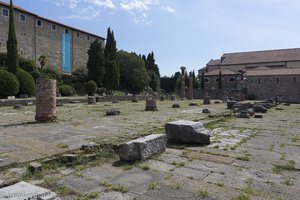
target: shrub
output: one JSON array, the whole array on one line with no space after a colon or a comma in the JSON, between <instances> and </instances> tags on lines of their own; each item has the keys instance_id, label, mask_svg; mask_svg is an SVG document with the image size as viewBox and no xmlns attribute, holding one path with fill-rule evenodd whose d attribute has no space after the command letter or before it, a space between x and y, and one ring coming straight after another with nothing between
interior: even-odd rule
<instances>
[{"instance_id":1,"label":"shrub","mask_svg":"<svg viewBox=\"0 0 300 200\"><path fill-rule=\"evenodd\" d=\"M35 85L34 78L26 71L22 69L19 69L18 73L18 77L20 85L19 90L19 94L28 94L28 96L32 96L34 94L35 90Z\"/></svg>"},{"instance_id":2,"label":"shrub","mask_svg":"<svg viewBox=\"0 0 300 200\"><path fill-rule=\"evenodd\" d=\"M13 96L17 94L19 90L19 82L16 76L13 74L9 72L4 70L0 70L0 97L4 97L4 98L8 96Z\"/></svg>"},{"instance_id":3,"label":"shrub","mask_svg":"<svg viewBox=\"0 0 300 200\"><path fill-rule=\"evenodd\" d=\"M42 77L42 75L37 69L33 71L32 70L31 74L34 79L35 83L37 81L35 80Z\"/></svg>"},{"instance_id":4,"label":"shrub","mask_svg":"<svg viewBox=\"0 0 300 200\"><path fill-rule=\"evenodd\" d=\"M48 66L44 69L42 69L40 70L43 75L43 77L47 77L51 79L53 79L60 80L61 76L61 74L55 70L54 71L54 67L52 66Z\"/></svg>"},{"instance_id":5,"label":"shrub","mask_svg":"<svg viewBox=\"0 0 300 200\"><path fill-rule=\"evenodd\" d=\"M85 87L85 85L84 84L80 82L75 82L77 83L72 83L72 85L75 89L77 93L78 94L82 95L87 94Z\"/></svg>"},{"instance_id":6,"label":"shrub","mask_svg":"<svg viewBox=\"0 0 300 200\"><path fill-rule=\"evenodd\" d=\"M72 82L72 75L70 74L62 74L61 77L62 81L66 84L71 84Z\"/></svg>"},{"instance_id":7,"label":"shrub","mask_svg":"<svg viewBox=\"0 0 300 200\"><path fill-rule=\"evenodd\" d=\"M70 85L68 85L64 84L64 85L59 86L59 90L62 96L72 96L76 94L76 90Z\"/></svg>"},{"instance_id":8,"label":"shrub","mask_svg":"<svg viewBox=\"0 0 300 200\"><path fill-rule=\"evenodd\" d=\"M6 63L7 57L6 53L0 53L0 66L5 67L6 67Z\"/></svg>"},{"instance_id":9,"label":"shrub","mask_svg":"<svg viewBox=\"0 0 300 200\"><path fill-rule=\"evenodd\" d=\"M97 85L95 81L91 80L89 81L85 84L85 87L88 95L94 95L95 92L96 94L97 89Z\"/></svg>"},{"instance_id":10,"label":"shrub","mask_svg":"<svg viewBox=\"0 0 300 200\"><path fill-rule=\"evenodd\" d=\"M97 88L97 94L100 94L101 95L105 93L106 92L106 88L104 87L100 87L102 88Z\"/></svg>"},{"instance_id":11,"label":"shrub","mask_svg":"<svg viewBox=\"0 0 300 200\"><path fill-rule=\"evenodd\" d=\"M19 60L19 64L20 68L21 68L30 73L38 68L36 68L36 63L32 60L31 59L27 59L20 57Z\"/></svg>"},{"instance_id":12,"label":"shrub","mask_svg":"<svg viewBox=\"0 0 300 200\"><path fill-rule=\"evenodd\" d=\"M72 73L72 82L75 83L79 82L81 83L85 83L88 78L87 77L87 73L86 68L77 68L79 69L75 69Z\"/></svg>"}]
</instances>

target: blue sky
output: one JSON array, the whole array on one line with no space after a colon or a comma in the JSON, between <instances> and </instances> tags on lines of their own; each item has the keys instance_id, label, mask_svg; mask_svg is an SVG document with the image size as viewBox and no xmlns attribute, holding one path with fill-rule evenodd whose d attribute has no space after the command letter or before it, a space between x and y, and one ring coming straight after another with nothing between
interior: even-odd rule
<instances>
[{"instance_id":1,"label":"blue sky","mask_svg":"<svg viewBox=\"0 0 300 200\"><path fill-rule=\"evenodd\" d=\"M220 58L223 53L300 47L300 0L294 0L14 0L14 4L42 16L106 37L107 28L111 27L115 34L118 49L145 54L153 51L162 75L170 75L179 70L181 66L185 66L189 70L197 70L205 66L210 59Z\"/></svg>"}]
</instances>

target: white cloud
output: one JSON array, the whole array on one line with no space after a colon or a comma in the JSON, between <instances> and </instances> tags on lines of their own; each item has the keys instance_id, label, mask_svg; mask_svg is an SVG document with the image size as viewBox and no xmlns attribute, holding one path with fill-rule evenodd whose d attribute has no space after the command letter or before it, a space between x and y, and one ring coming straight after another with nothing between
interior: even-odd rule
<instances>
[{"instance_id":1,"label":"white cloud","mask_svg":"<svg viewBox=\"0 0 300 200\"><path fill-rule=\"evenodd\" d=\"M175 9L168 6L164 7L163 10L165 10L167 12L171 13L175 13Z\"/></svg>"},{"instance_id":2,"label":"white cloud","mask_svg":"<svg viewBox=\"0 0 300 200\"><path fill-rule=\"evenodd\" d=\"M148 10L149 10L150 7L153 6L159 5L159 1L157 0L122 0L122 3L121 1L120 5L122 9L127 11L132 12L136 11L141 12Z\"/></svg>"}]
</instances>

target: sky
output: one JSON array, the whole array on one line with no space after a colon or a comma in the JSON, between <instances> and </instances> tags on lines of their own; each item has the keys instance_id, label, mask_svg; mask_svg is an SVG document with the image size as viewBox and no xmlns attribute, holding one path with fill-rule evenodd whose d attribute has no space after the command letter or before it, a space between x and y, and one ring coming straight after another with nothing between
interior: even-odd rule
<instances>
[{"instance_id":1,"label":"sky","mask_svg":"<svg viewBox=\"0 0 300 200\"><path fill-rule=\"evenodd\" d=\"M14 4L36 14L101 36L106 37L108 26L114 31L118 49L145 55L153 51L162 76L170 76L180 70L180 66L185 66L187 71L198 70L204 67L210 59L218 59L225 53L277 49L296 48L300 47L300 0L294 0L14 0ZM8 0L1 0L8 3Z\"/></svg>"}]
</instances>

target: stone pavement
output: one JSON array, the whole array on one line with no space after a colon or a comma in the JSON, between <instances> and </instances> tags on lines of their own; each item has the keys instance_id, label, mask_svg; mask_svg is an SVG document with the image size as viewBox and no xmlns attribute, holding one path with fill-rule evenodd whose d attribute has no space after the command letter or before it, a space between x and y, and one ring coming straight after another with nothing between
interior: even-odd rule
<instances>
[{"instance_id":1,"label":"stone pavement","mask_svg":"<svg viewBox=\"0 0 300 200\"><path fill-rule=\"evenodd\" d=\"M132 164L118 161L118 157L114 156L101 162L92 162L88 165L56 168L48 171L42 176L25 177L29 182L37 184L57 192L64 199L81 199L89 197L95 199L152 199L273 199L300 199L300 141L300 125L299 121L300 105L292 105L280 111L273 109L264 114L262 119L251 118L247 119L233 118L221 120L217 123L210 123L206 125L214 134L211 139L213 143L207 146L169 144L165 152L146 161ZM144 112L144 101L137 104L125 102L113 106L121 111L119 116L105 117L105 111L112 107L110 103L92 106L84 105L68 105L58 109L61 119L55 124L38 124L32 123L33 109L29 107L16 111L10 108L0 109L1 114L0 143L0 156L6 163L10 160L19 162L33 160L80 147L84 143L95 141L99 138L105 142L122 142L143 134L164 132L163 123L180 119L208 121L212 120L200 111L204 108L208 108L214 113L220 113L226 111L223 104L204 106L199 103L199 107L188 107L188 101L179 101L181 109L171 109L173 101L158 102L159 112ZM67 148L61 148L63 144L67 144ZM0 174L6 175L7 170ZM28 156L27 151L32 151Z\"/></svg>"}]
</instances>

